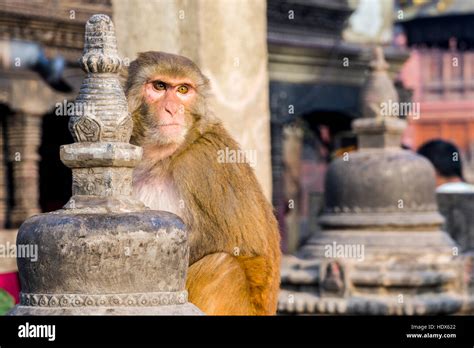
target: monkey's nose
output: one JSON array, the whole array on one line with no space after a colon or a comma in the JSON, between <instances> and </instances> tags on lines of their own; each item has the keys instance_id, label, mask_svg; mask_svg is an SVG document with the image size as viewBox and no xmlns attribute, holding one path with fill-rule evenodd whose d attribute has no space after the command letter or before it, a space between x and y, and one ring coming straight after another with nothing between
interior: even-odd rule
<instances>
[{"instance_id":1,"label":"monkey's nose","mask_svg":"<svg viewBox=\"0 0 474 348\"><path fill-rule=\"evenodd\" d=\"M165 109L171 116L175 116L177 114L178 110L178 106L176 104L172 103L166 103L165 105Z\"/></svg>"}]
</instances>

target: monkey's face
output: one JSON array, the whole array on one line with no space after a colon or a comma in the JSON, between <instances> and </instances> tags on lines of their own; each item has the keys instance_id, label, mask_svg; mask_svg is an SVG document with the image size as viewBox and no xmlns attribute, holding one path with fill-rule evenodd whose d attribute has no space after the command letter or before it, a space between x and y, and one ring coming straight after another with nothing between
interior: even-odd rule
<instances>
[{"instance_id":1,"label":"monkey's face","mask_svg":"<svg viewBox=\"0 0 474 348\"><path fill-rule=\"evenodd\" d=\"M125 86L125 90L134 123L133 133L130 141L134 144L147 148L158 148L163 147L170 151L179 147L188 136L199 133L200 125L212 119L212 115L208 113L207 102L209 95L209 81L192 61L185 57L162 52L149 51L139 54L136 60L131 63L127 70L127 80Z\"/></svg>"},{"instance_id":2,"label":"monkey's face","mask_svg":"<svg viewBox=\"0 0 474 348\"><path fill-rule=\"evenodd\" d=\"M144 86L144 92L147 122L151 127L150 131L154 134L148 134L154 139L149 139L162 144L179 144L183 141L192 122L192 117L189 111L194 103L197 95L196 89L191 80L184 78L173 78L166 76L153 76Z\"/></svg>"}]
</instances>

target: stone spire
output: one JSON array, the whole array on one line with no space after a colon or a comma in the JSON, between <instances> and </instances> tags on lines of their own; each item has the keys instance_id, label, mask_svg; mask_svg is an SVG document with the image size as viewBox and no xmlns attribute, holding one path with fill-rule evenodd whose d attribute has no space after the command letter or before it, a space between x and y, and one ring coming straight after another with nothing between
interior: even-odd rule
<instances>
[{"instance_id":1,"label":"stone spire","mask_svg":"<svg viewBox=\"0 0 474 348\"><path fill-rule=\"evenodd\" d=\"M358 137L358 143L359 149L389 147L400 147L401 136L406 126L406 122L398 117L398 112L394 112L390 106L394 105L398 106L398 94L388 73L388 64L385 60L382 48L378 45L373 52L373 58L369 64L369 75L361 91L361 118L355 120L352 125L354 131Z\"/></svg>"},{"instance_id":2,"label":"stone spire","mask_svg":"<svg viewBox=\"0 0 474 348\"><path fill-rule=\"evenodd\" d=\"M37 258L17 258L21 287L20 304L11 311L11 315L145 315L168 314L202 314L197 308L188 302L185 284L189 255L186 226L176 215L166 212L147 210L142 204L131 197L133 168L141 158L142 149L128 143L132 129L132 122L117 74L122 63L117 51L113 24L108 16L100 14L91 17L86 25L84 53L80 60L82 68L87 73L76 101L76 114L71 117L69 127L76 142L61 147L60 153L62 162L73 170L73 195L62 210L34 216L26 220L19 229L17 244L37 247Z\"/></svg>"},{"instance_id":3,"label":"stone spire","mask_svg":"<svg viewBox=\"0 0 474 348\"><path fill-rule=\"evenodd\" d=\"M129 142L132 129L132 120L128 111L126 98L117 77L118 72L122 65L122 61L117 52L116 41L113 23L107 15L94 15L86 24L84 52L78 63L87 74L75 103L85 105L84 112L71 118L70 127L71 132L76 142Z\"/></svg>"},{"instance_id":4,"label":"stone spire","mask_svg":"<svg viewBox=\"0 0 474 348\"><path fill-rule=\"evenodd\" d=\"M126 99L117 74L123 62L118 55L113 23L108 16L100 14L91 17L86 26L84 51L79 64L87 74L75 103L76 113L70 119L69 128L76 143L62 146L60 152L61 159L65 165L71 168L73 177L72 197L65 207L67 209L90 211L91 208L105 212L121 212L145 209L143 204L131 198L133 168L141 158L143 149L128 143L132 132L132 120L128 110Z\"/></svg>"},{"instance_id":5,"label":"stone spire","mask_svg":"<svg viewBox=\"0 0 474 348\"><path fill-rule=\"evenodd\" d=\"M405 315L440 314L455 313L461 310L467 299L464 289L462 273L463 265L461 259L457 257L457 245L441 228L443 220L437 209L435 193L435 175L433 167L427 160L413 152L401 149L400 138L405 122L394 115L382 113L382 107L387 103L396 103L398 99L393 84L387 74L387 67L381 49L377 48L370 66L370 74L361 94L363 116L353 122L353 128L358 135L359 149L342 158L336 159L329 165L325 180L325 209L319 220L321 231L314 235L282 271L282 290L280 295L279 308L281 312L298 313Z\"/></svg>"},{"instance_id":6,"label":"stone spire","mask_svg":"<svg viewBox=\"0 0 474 348\"><path fill-rule=\"evenodd\" d=\"M398 95L388 74L388 64L385 60L384 54L382 49L380 46L376 46L373 50L373 57L369 64L369 75L363 87L361 96L362 116L364 118L382 118L380 103L390 100L394 102L398 102Z\"/></svg>"}]
</instances>

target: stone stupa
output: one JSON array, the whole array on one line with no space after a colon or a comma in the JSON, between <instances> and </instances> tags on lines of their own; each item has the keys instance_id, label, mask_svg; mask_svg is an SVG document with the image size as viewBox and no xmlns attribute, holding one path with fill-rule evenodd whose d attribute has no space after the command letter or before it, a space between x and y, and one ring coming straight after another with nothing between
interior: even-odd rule
<instances>
[{"instance_id":1,"label":"stone stupa","mask_svg":"<svg viewBox=\"0 0 474 348\"><path fill-rule=\"evenodd\" d=\"M71 116L70 129L76 143L60 147L60 156L63 163L72 169L73 183L73 195L63 209L31 217L21 224L16 245L38 245L38 258L36 262L29 259L17 259L21 285L20 303L9 314L14 315L176 315L203 314L199 309L187 301L185 285L189 254L186 226L176 215L166 212L148 210L142 203L132 198L132 172L142 155L142 148L129 144L133 121L128 111L126 99L117 75L122 63L117 50L113 23L108 16L100 14L91 17L86 25L84 50L80 63L86 74L75 104L81 104L83 112Z\"/></svg>"},{"instance_id":2,"label":"stone stupa","mask_svg":"<svg viewBox=\"0 0 474 348\"><path fill-rule=\"evenodd\" d=\"M361 314L384 315L419 315L452 314L460 311L466 298L462 258L458 256L458 247L446 232L441 230L443 219L438 211L435 195L435 172L430 162L413 152L401 148L401 136L407 122L394 115L383 114L383 103L398 103L398 95L387 72L388 65L384 59L382 49L378 47L375 51L368 78L362 92L362 117L353 122L352 127L358 138L358 150L333 161L328 168L325 183L325 209L320 219L321 231L316 234L301 248L296 256L288 259L282 270L282 289L279 300L279 312L283 314Z\"/></svg>"}]
</instances>

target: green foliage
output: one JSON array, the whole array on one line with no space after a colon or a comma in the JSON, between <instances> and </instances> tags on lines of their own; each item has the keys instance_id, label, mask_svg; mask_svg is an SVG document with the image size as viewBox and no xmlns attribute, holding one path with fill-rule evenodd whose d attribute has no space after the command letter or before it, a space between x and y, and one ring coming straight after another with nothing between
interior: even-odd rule
<instances>
[{"instance_id":1,"label":"green foliage","mask_svg":"<svg viewBox=\"0 0 474 348\"><path fill-rule=\"evenodd\" d=\"M9 293L2 289L0 289L0 315L5 315L8 311L14 307L15 303L14 304L14 299Z\"/></svg>"}]
</instances>

